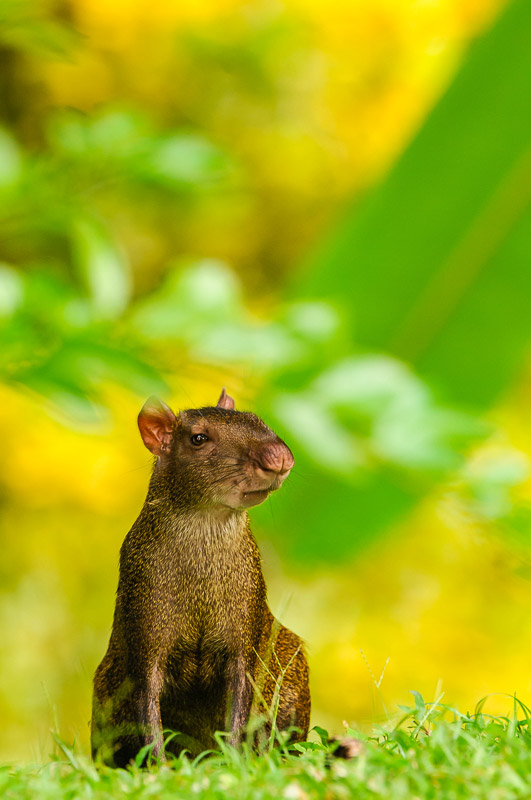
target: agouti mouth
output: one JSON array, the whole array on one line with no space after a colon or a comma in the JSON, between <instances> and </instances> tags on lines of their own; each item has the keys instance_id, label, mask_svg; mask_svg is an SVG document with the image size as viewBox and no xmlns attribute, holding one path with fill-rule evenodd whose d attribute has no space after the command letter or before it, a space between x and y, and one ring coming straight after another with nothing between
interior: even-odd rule
<instances>
[{"instance_id":1,"label":"agouti mouth","mask_svg":"<svg viewBox=\"0 0 531 800\"><path fill-rule=\"evenodd\" d=\"M250 496L248 495L254 496L267 495L271 490L272 492L272 487L268 487L260 490L257 490L247 491L243 493L246 496Z\"/></svg>"}]
</instances>

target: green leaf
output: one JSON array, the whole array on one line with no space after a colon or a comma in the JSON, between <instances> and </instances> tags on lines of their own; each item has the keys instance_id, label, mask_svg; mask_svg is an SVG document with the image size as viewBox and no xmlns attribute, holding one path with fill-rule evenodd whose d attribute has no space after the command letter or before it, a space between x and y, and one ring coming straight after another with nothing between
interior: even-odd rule
<instances>
[{"instance_id":1,"label":"green leaf","mask_svg":"<svg viewBox=\"0 0 531 800\"><path fill-rule=\"evenodd\" d=\"M348 433L327 409L314 398L302 393L298 395L281 394L274 400L273 411L276 416L305 451L308 456L319 466L341 476L355 475L361 466L365 466L366 460L361 445L352 434Z\"/></svg>"},{"instance_id":2,"label":"green leaf","mask_svg":"<svg viewBox=\"0 0 531 800\"><path fill-rule=\"evenodd\" d=\"M114 318L119 316L127 306L131 290L130 270L125 255L114 243L103 225L92 219L85 217L77 220L73 227L72 235L75 259L80 274L87 289L96 316L100 318Z\"/></svg>"},{"instance_id":3,"label":"green leaf","mask_svg":"<svg viewBox=\"0 0 531 800\"><path fill-rule=\"evenodd\" d=\"M24 283L22 277L18 272L8 265L0 262L0 318L9 316L18 308L22 301L24 293Z\"/></svg>"},{"instance_id":4,"label":"green leaf","mask_svg":"<svg viewBox=\"0 0 531 800\"><path fill-rule=\"evenodd\" d=\"M151 170L153 174L168 183L200 184L221 177L228 166L227 158L222 152L207 140L197 135L181 133L161 139L153 148L152 152L146 161L146 170Z\"/></svg>"},{"instance_id":5,"label":"green leaf","mask_svg":"<svg viewBox=\"0 0 531 800\"><path fill-rule=\"evenodd\" d=\"M40 56L54 56L68 54L81 37L74 29L52 18L52 12L46 8L47 4L30 0L4 0L1 7L0 42L13 50Z\"/></svg>"},{"instance_id":6,"label":"green leaf","mask_svg":"<svg viewBox=\"0 0 531 800\"><path fill-rule=\"evenodd\" d=\"M426 708L425 702L422 696L418 691L413 690L410 692L413 696L415 701L415 710L418 711L424 712Z\"/></svg>"},{"instance_id":7,"label":"green leaf","mask_svg":"<svg viewBox=\"0 0 531 800\"><path fill-rule=\"evenodd\" d=\"M160 289L150 295L136 306L132 316L133 325L140 335L150 339L174 339L195 342L198 337L209 333L217 323L225 324L230 320L238 320L243 314L240 286L234 274L223 262L212 259L204 259L197 262L173 269L169 273Z\"/></svg>"},{"instance_id":8,"label":"green leaf","mask_svg":"<svg viewBox=\"0 0 531 800\"><path fill-rule=\"evenodd\" d=\"M22 156L17 143L6 130L0 127L0 189L11 186L19 180L22 168Z\"/></svg>"},{"instance_id":9,"label":"green leaf","mask_svg":"<svg viewBox=\"0 0 531 800\"><path fill-rule=\"evenodd\" d=\"M322 745L327 745L330 737L329 732L325 729L317 725L312 727L311 731L315 731L319 737Z\"/></svg>"}]
</instances>

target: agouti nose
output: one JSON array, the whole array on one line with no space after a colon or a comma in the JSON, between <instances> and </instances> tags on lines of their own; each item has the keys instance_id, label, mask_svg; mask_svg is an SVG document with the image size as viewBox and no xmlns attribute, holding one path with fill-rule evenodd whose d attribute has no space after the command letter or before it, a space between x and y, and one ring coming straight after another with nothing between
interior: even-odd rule
<instances>
[{"instance_id":1,"label":"agouti nose","mask_svg":"<svg viewBox=\"0 0 531 800\"><path fill-rule=\"evenodd\" d=\"M256 459L260 468L265 471L270 471L282 475L287 474L293 466L294 460L290 450L287 446L280 442L267 445L261 448L256 454Z\"/></svg>"}]
</instances>

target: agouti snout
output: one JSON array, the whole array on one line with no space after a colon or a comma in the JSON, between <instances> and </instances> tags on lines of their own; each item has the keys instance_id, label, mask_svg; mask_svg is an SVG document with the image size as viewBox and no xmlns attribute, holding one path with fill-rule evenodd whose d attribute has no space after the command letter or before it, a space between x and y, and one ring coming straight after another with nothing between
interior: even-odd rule
<instances>
[{"instance_id":1,"label":"agouti snout","mask_svg":"<svg viewBox=\"0 0 531 800\"><path fill-rule=\"evenodd\" d=\"M119 581L113 627L108 649L95 674L92 726L92 753L112 765L125 767L143 746L152 745L154 755L163 755L163 730L177 731L169 747L176 754L186 749L194 754L216 746L215 731L227 731L236 746L246 733L251 717L262 718L266 738L275 724L278 730L290 730L293 741L307 737L310 713L308 667L301 639L278 622L269 610L258 548L249 526L246 509L263 502L287 477L295 461L289 448L260 418L251 413L235 411L233 400L223 391L216 407L186 410L176 414L154 397L147 401L137 419L143 441L156 458L146 501L121 548Z\"/></svg>"}]
</instances>

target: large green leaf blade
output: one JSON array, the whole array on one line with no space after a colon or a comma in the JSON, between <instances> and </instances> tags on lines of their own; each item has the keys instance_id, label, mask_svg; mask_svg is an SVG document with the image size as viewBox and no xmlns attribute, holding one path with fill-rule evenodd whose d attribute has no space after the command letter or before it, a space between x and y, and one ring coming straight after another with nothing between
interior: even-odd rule
<instances>
[{"instance_id":1,"label":"large green leaf blade","mask_svg":"<svg viewBox=\"0 0 531 800\"><path fill-rule=\"evenodd\" d=\"M342 305L350 322L351 348L384 352L405 360L423 377L427 377L446 401L480 410L488 406L518 372L531 335L530 201L531 191L531 50L528 33L531 28L531 3L520 0L509 6L493 28L474 46L454 82L384 184L358 207L354 203L308 266L297 296L327 298ZM375 461L357 480L334 478L299 448L294 475L280 497L273 499L274 525L270 525L266 512L257 512L262 525L290 532L289 549L300 559L321 560L355 552L393 525L449 473L449 469L414 471ZM293 387L293 376L285 373L276 384L280 393Z\"/></svg>"},{"instance_id":2,"label":"large green leaf blade","mask_svg":"<svg viewBox=\"0 0 531 800\"><path fill-rule=\"evenodd\" d=\"M529 252L531 244L531 50L529 43L531 5L524 0L512 3L491 31L473 46L460 73L383 186L376 190L361 208L349 207L341 223L312 261L303 293L342 297L353 314L356 342L363 347L387 350L413 363L440 386L447 397L479 407L489 404L513 376L531 334ZM493 370L491 343L495 336L496 363Z\"/></svg>"}]
</instances>

